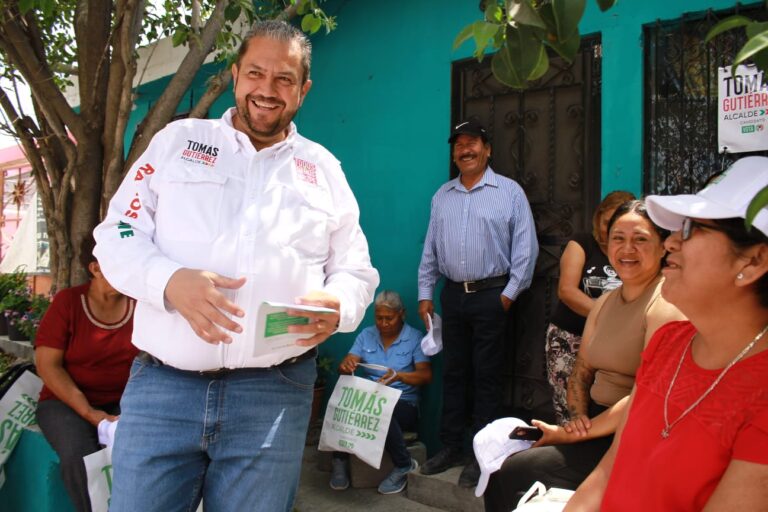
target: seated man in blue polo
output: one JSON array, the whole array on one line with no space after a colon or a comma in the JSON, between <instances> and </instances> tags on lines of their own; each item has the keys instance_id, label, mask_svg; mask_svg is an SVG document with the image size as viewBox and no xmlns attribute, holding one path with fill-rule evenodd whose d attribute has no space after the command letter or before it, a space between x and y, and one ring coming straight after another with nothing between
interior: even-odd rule
<instances>
[{"instance_id":1,"label":"seated man in blue polo","mask_svg":"<svg viewBox=\"0 0 768 512\"><path fill-rule=\"evenodd\" d=\"M399 294L392 291L383 291L375 298L375 326L368 327L359 334L349 352L339 366L339 373L351 374L359 368L363 376L403 391L396 405L385 443L385 450L391 457L395 469L378 486L378 491L383 494L392 494L400 492L406 487L408 474L419 466L406 449L403 431L415 431L418 421L418 386L431 383L432 373L429 357L423 354L420 344L423 334L405 323L405 310ZM332 462L331 489L342 490L349 487L348 453L334 452Z\"/></svg>"}]
</instances>

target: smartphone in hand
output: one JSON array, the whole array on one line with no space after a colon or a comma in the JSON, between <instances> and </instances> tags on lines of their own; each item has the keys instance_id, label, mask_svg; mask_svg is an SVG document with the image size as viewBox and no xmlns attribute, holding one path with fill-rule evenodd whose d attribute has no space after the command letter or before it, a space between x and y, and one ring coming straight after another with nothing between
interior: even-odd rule
<instances>
[{"instance_id":1,"label":"smartphone in hand","mask_svg":"<svg viewBox=\"0 0 768 512\"><path fill-rule=\"evenodd\" d=\"M542 436L544 432L537 427L533 426L519 426L514 429L509 435L509 439L525 440L529 440L534 441L539 440Z\"/></svg>"}]
</instances>

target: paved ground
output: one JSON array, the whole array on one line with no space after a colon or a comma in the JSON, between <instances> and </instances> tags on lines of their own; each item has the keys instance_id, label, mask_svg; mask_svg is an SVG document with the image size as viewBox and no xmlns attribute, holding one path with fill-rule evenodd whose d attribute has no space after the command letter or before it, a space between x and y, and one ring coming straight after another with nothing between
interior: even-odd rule
<instances>
[{"instance_id":1,"label":"paved ground","mask_svg":"<svg viewBox=\"0 0 768 512\"><path fill-rule=\"evenodd\" d=\"M356 489L350 488L344 491L334 491L329 486L329 472L319 470L317 462L318 458L317 443L315 442L306 447L303 460L301 480L295 507L296 512L326 512L349 511L378 512L441 512L441 510L408 500L403 493L394 495L380 495L375 488L367 489Z\"/></svg>"}]
</instances>

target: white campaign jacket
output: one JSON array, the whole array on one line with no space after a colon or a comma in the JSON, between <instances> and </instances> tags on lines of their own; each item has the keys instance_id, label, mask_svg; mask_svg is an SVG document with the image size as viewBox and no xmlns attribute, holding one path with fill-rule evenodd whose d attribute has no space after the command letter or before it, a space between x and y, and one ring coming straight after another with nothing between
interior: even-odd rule
<instances>
[{"instance_id":1,"label":"white campaign jacket","mask_svg":"<svg viewBox=\"0 0 768 512\"><path fill-rule=\"evenodd\" d=\"M146 151L131 168L111 202L106 217L94 232L97 242L95 254L107 279L116 289L138 300L134 321L133 344L172 366L187 370L272 366L308 350L298 345L257 357L252 356L257 309L263 300L291 303L311 290L323 290L340 298L341 307L340 332L356 330L379 282L378 272L371 266L367 242L359 224L359 208L337 160L325 148L300 136L292 122L289 135L284 141L257 152L246 135L232 128L232 108L219 120L186 119L172 123L155 135ZM164 290L171 275L181 267L209 270L228 277L247 277L246 285L237 290L221 290L245 311L245 318L235 320L243 326L242 334L232 333L232 344L211 345L199 338L180 314L164 301Z\"/></svg>"}]
</instances>

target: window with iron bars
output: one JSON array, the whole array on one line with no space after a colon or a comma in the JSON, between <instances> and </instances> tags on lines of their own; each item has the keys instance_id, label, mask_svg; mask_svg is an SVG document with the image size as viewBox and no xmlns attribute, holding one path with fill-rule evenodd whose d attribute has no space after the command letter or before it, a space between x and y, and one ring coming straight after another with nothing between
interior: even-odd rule
<instances>
[{"instance_id":1,"label":"window with iron bars","mask_svg":"<svg viewBox=\"0 0 768 512\"><path fill-rule=\"evenodd\" d=\"M711 176L725 169L735 160L744 156L757 154L768 155L768 152L724 154L718 152L717 135L718 89L717 85L718 67L731 65L736 54L747 39L742 28L726 32L709 44L704 43L706 33L719 21L733 14L740 14L762 21L768 20L768 12L762 7L741 7L737 4L737 8L724 11L709 11L683 15L679 20L660 21L644 26L645 78L644 190L646 194L671 194L694 193L701 189Z\"/></svg>"}]
</instances>

